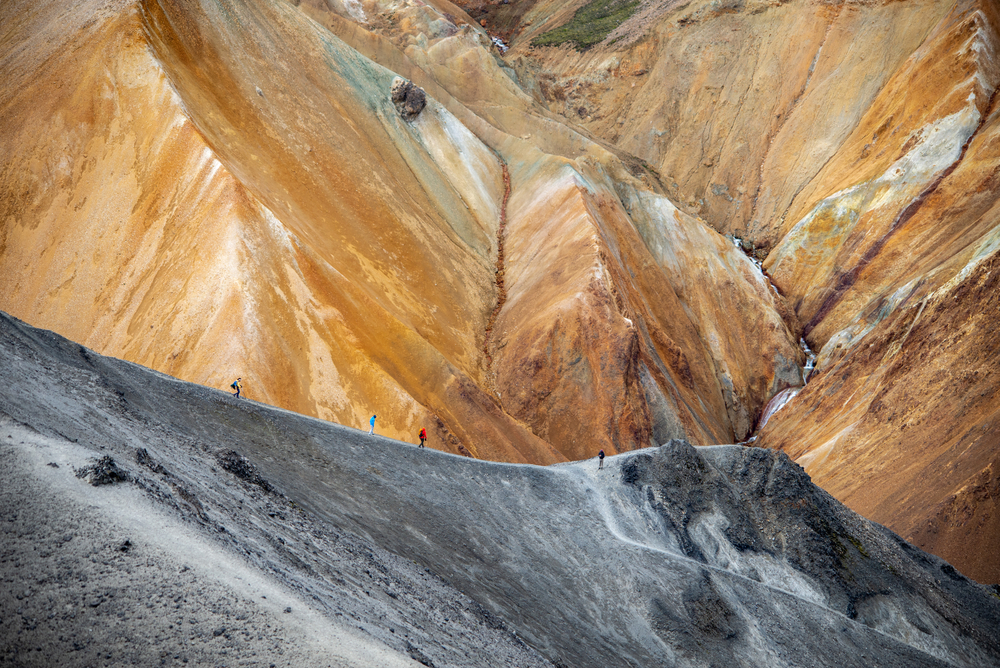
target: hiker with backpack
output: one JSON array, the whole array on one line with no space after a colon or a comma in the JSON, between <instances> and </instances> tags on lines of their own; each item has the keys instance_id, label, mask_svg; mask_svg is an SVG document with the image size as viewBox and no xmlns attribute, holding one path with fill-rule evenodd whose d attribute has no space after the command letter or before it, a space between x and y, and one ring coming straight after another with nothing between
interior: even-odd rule
<instances>
[{"instance_id":1,"label":"hiker with backpack","mask_svg":"<svg viewBox=\"0 0 1000 668\"><path fill-rule=\"evenodd\" d=\"M603 469L603 462L605 457L605 453L603 449L601 449L598 454L599 462L599 470Z\"/></svg>"},{"instance_id":2,"label":"hiker with backpack","mask_svg":"<svg viewBox=\"0 0 1000 668\"><path fill-rule=\"evenodd\" d=\"M238 398L241 396L241 392L242 388L241 383L241 378L236 378L238 379L231 384L231 388L234 390L233 395Z\"/></svg>"},{"instance_id":3,"label":"hiker with backpack","mask_svg":"<svg viewBox=\"0 0 1000 668\"><path fill-rule=\"evenodd\" d=\"M419 436L420 442L419 447L421 448L425 447L424 444L427 437L426 434L426 430L427 429L423 428L420 431Z\"/></svg>"}]
</instances>

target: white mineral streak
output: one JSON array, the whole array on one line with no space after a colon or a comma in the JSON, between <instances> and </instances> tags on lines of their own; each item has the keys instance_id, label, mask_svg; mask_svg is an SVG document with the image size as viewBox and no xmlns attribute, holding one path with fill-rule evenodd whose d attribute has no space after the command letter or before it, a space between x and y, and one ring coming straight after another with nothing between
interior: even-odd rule
<instances>
[{"instance_id":1,"label":"white mineral streak","mask_svg":"<svg viewBox=\"0 0 1000 668\"><path fill-rule=\"evenodd\" d=\"M935 291L934 297L940 297L950 292L962 282L986 259L992 256L1000 250L1000 225L982 237L976 246L969 260L955 276Z\"/></svg>"},{"instance_id":2,"label":"white mineral streak","mask_svg":"<svg viewBox=\"0 0 1000 668\"><path fill-rule=\"evenodd\" d=\"M884 174L873 182L876 186L889 185L895 187L914 184L922 185L931 181L960 158L963 146L976 130L982 117L977 108L970 104L959 111L921 128L910 136L916 138L916 143L913 148L889 167ZM891 191L887 191L884 196L871 202L868 208L876 208L889 198Z\"/></svg>"},{"instance_id":3,"label":"white mineral streak","mask_svg":"<svg viewBox=\"0 0 1000 668\"><path fill-rule=\"evenodd\" d=\"M880 197L864 206L864 210L891 205L897 187L926 184L936 178L941 172L960 158L962 147L976 129L980 116L975 106L971 105L924 128L914 134L921 139L914 149L894 163L883 175L871 183L872 190L879 190L881 186L888 186ZM816 369L825 369L861 340L911 295L918 285L920 279L914 278L887 296L880 297L881 305L875 313L866 310L856 315L849 325L835 334L825 343L818 356ZM949 290L972 271L975 265L998 248L1000 236L992 232L981 243L973 258L959 274L939 290ZM825 201L835 201L851 191L857 192L863 185L841 192ZM814 231L798 237L804 243L806 236L816 239ZM799 225L808 225L805 218ZM901 207L896 194L896 205ZM863 210L856 213L859 218Z\"/></svg>"},{"instance_id":4,"label":"white mineral streak","mask_svg":"<svg viewBox=\"0 0 1000 668\"><path fill-rule=\"evenodd\" d=\"M647 246L659 263L669 270L669 274L685 285L690 277L689 256L695 255L702 259L709 258L720 272L749 279L764 293L768 293L774 288L763 272L761 263L746 255L735 238L732 244L726 243L724 237L699 220L683 214L668 198L647 192L635 191L628 205L644 211L652 224L650 228L640 228L640 233ZM681 249L685 255L677 255L677 249Z\"/></svg>"},{"instance_id":5,"label":"white mineral streak","mask_svg":"<svg viewBox=\"0 0 1000 668\"><path fill-rule=\"evenodd\" d=\"M852 432L855 425L852 423L818 446L811 449L794 461L805 469L807 473L814 470L820 466L835 450L838 443Z\"/></svg>"},{"instance_id":6,"label":"white mineral streak","mask_svg":"<svg viewBox=\"0 0 1000 668\"><path fill-rule=\"evenodd\" d=\"M345 12L353 19L360 23L366 23L367 19L360 1L358 0L342 0Z\"/></svg>"},{"instance_id":7,"label":"white mineral streak","mask_svg":"<svg viewBox=\"0 0 1000 668\"><path fill-rule=\"evenodd\" d=\"M422 145L478 220L482 229L490 235L495 234L500 214L500 205L503 196L502 171L497 158L477 137L450 112L433 100L429 99L424 112L413 125L413 129Z\"/></svg>"},{"instance_id":8,"label":"white mineral streak","mask_svg":"<svg viewBox=\"0 0 1000 668\"><path fill-rule=\"evenodd\" d=\"M902 303L909 298L921 282L921 278L915 278L899 288L889 295L880 299L880 308L873 313L865 312L860 313L853 319L849 325L832 336L824 345L816 357L815 368L818 371L824 370L842 357L847 350L859 342Z\"/></svg>"},{"instance_id":9,"label":"white mineral streak","mask_svg":"<svg viewBox=\"0 0 1000 668\"><path fill-rule=\"evenodd\" d=\"M730 525L725 515L717 511L707 513L699 517L690 528L691 537L710 561L718 567L738 575L756 580L774 589L783 591L826 608L828 604L826 596L810 579L790 566L785 560L780 560L764 553L741 552L734 547L724 532Z\"/></svg>"},{"instance_id":10,"label":"white mineral streak","mask_svg":"<svg viewBox=\"0 0 1000 668\"><path fill-rule=\"evenodd\" d=\"M980 9L970 14L967 20L975 24L975 29L957 54L964 55L971 51L975 52L976 66L973 77L983 95L983 106L987 103L1000 78L1000 64L997 57L998 51L997 31L991 26L985 13Z\"/></svg>"},{"instance_id":11,"label":"white mineral streak","mask_svg":"<svg viewBox=\"0 0 1000 668\"><path fill-rule=\"evenodd\" d=\"M975 105L971 104L959 111L926 126L911 135L916 141L915 146L905 155L895 162L880 176L872 180L840 191L822 200L794 226L776 248L770 269L771 275L777 275L790 266L823 266L829 264L831 257L840 251L840 245L826 240L846 238L866 213L881 208L895 208L901 211L921 193L923 189L960 158L963 146L976 130L981 117Z\"/></svg>"},{"instance_id":12,"label":"white mineral streak","mask_svg":"<svg viewBox=\"0 0 1000 668\"><path fill-rule=\"evenodd\" d=\"M292 235L285 226L274 214L270 209L258 201L257 203L258 212L267 229L271 236L273 241L280 245L284 250L289 251L289 257L295 257L292 253L294 249L292 241Z\"/></svg>"},{"instance_id":13,"label":"white mineral streak","mask_svg":"<svg viewBox=\"0 0 1000 668\"><path fill-rule=\"evenodd\" d=\"M761 583L768 587L796 596L825 608L828 603L826 596L810 579L783 560L761 553L739 552L724 533L730 523L723 514L713 509L698 516L689 527L690 537L702 552L709 568L723 570ZM625 503L626 499L619 495L610 495L597 488L590 496L610 533L624 543L650 551L666 553L676 559L690 560L672 531L663 531L659 512L651 504L648 496L642 503ZM670 504L667 500L661 498L656 488L648 488L656 504ZM566 471L570 476L578 473Z\"/></svg>"}]
</instances>

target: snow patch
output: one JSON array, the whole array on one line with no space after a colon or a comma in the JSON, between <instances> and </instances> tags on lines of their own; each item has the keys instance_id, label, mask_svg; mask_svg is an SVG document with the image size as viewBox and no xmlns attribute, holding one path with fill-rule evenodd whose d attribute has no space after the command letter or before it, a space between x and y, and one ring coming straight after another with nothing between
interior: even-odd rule
<instances>
[{"instance_id":1,"label":"snow patch","mask_svg":"<svg viewBox=\"0 0 1000 668\"><path fill-rule=\"evenodd\" d=\"M778 393L768 402L763 411L758 426L758 430L763 429L771 417L779 411L801 392L802 387L797 387L793 388L787 388Z\"/></svg>"}]
</instances>

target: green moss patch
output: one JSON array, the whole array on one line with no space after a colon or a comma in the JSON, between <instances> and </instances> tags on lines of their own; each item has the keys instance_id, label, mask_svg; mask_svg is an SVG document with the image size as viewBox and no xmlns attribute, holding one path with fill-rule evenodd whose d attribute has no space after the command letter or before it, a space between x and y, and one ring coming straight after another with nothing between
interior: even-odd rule
<instances>
[{"instance_id":1,"label":"green moss patch","mask_svg":"<svg viewBox=\"0 0 1000 668\"><path fill-rule=\"evenodd\" d=\"M532 46L557 46L567 43L574 43L579 50L584 50L602 41L607 35L630 17L639 5L639 0L593 0L576 11L572 19L564 25L544 33L532 41Z\"/></svg>"}]
</instances>

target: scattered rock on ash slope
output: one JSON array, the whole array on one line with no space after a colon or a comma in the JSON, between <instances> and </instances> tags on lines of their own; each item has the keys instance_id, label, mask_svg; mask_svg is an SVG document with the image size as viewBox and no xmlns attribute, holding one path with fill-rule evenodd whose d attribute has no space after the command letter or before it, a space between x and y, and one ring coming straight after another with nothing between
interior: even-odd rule
<instances>
[{"instance_id":1,"label":"scattered rock on ash slope","mask_svg":"<svg viewBox=\"0 0 1000 668\"><path fill-rule=\"evenodd\" d=\"M86 479L91 485L96 486L115 484L121 482L127 482L131 479L128 473L119 467L112 457L108 456L104 456L94 463L90 465L80 468L76 473L76 478Z\"/></svg>"},{"instance_id":2,"label":"scattered rock on ash slope","mask_svg":"<svg viewBox=\"0 0 1000 668\"><path fill-rule=\"evenodd\" d=\"M234 450L230 449L222 452L218 455L217 459L221 467L243 480L259 487L266 492L273 493L274 490L270 483L260 475L256 468L251 462Z\"/></svg>"}]
</instances>

